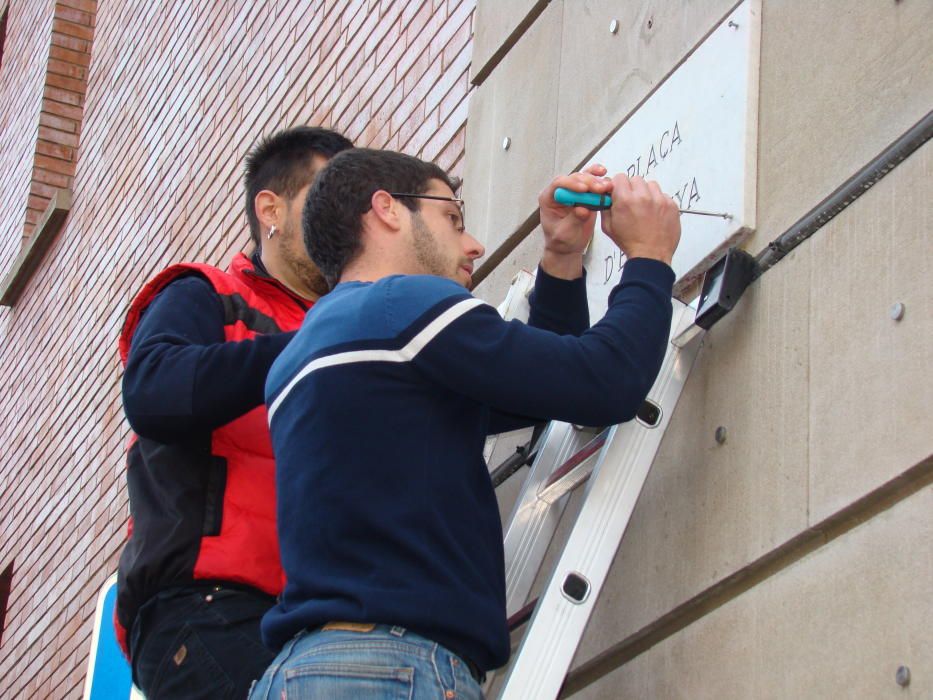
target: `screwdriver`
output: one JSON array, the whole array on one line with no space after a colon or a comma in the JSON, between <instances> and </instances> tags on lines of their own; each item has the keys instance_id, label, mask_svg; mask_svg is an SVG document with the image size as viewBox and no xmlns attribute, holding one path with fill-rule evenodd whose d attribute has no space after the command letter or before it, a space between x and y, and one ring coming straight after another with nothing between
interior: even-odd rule
<instances>
[{"instance_id":1,"label":"screwdriver","mask_svg":"<svg viewBox=\"0 0 933 700\"><path fill-rule=\"evenodd\" d=\"M579 206L594 211L606 210L611 207L612 201L610 195L587 192L579 193L564 188L556 188L554 194L554 202L566 206ZM731 220L733 216L727 213L720 213L689 209L679 209L680 214L690 214L715 217Z\"/></svg>"}]
</instances>

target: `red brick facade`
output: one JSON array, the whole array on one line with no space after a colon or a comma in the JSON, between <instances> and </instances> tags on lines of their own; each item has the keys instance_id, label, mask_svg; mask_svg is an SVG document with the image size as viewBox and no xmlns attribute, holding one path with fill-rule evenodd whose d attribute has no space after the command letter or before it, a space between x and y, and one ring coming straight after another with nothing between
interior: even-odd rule
<instances>
[{"instance_id":1,"label":"red brick facade","mask_svg":"<svg viewBox=\"0 0 933 700\"><path fill-rule=\"evenodd\" d=\"M52 27L34 158L34 163L24 230L24 239L30 236L57 189L71 189L75 172L93 38L96 0L59 0L54 6Z\"/></svg>"},{"instance_id":2,"label":"red brick facade","mask_svg":"<svg viewBox=\"0 0 933 700\"><path fill-rule=\"evenodd\" d=\"M240 184L241 158L257 137L296 123L322 124L343 131L359 145L392 148L433 160L459 174L463 155L474 0L281 0L256 4L198 0L188 3L140 3L112 0L95 7L93 0L11 2L0 79L0 277L7 273L30 226L43 211L47 173L60 175L74 191L71 214L14 307L0 310L0 570L15 562L0 656L0 697L80 697L83 685L97 590L113 571L125 534L127 504L123 478L123 448L129 434L120 406L116 337L128 300L145 278L172 261L199 260L221 265L249 242Z\"/></svg>"}]
</instances>

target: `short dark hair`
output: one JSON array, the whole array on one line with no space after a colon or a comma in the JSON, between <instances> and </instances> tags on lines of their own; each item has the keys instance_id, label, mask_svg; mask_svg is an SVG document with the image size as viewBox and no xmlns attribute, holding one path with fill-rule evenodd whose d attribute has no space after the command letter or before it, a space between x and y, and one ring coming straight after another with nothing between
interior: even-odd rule
<instances>
[{"instance_id":1,"label":"short dark hair","mask_svg":"<svg viewBox=\"0 0 933 700\"><path fill-rule=\"evenodd\" d=\"M455 192L459 185L441 168L435 164L396 152L360 148L344 152L334 157L318 176L308 194L302 217L304 242L310 257L333 289L344 269L362 250L362 216L371 209L371 196L378 190L416 194L422 194L428 190L432 179L440 180ZM402 197L398 200L411 211L419 212L419 199Z\"/></svg>"},{"instance_id":2,"label":"short dark hair","mask_svg":"<svg viewBox=\"0 0 933 700\"><path fill-rule=\"evenodd\" d=\"M254 204L256 196L261 190L269 190L290 200L312 180L315 174L310 167L310 161L315 154L330 158L342 151L353 148L353 143L338 132L320 127L299 126L278 132L263 139L249 151L245 159L244 176L246 211L253 243L258 246L261 241L260 227Z\"/></svg>"}]
</instances>

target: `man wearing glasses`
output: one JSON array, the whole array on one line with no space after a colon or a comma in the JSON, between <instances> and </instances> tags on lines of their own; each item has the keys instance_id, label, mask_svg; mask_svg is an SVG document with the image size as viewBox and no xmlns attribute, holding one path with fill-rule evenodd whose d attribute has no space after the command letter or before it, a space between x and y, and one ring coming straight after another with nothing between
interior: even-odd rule
<instances>
[{"instance_id":1,"label":"man wearing glasses","mask_svg":"<svg viewBox=\"0 0 933 700\"><path fill-rule=\"evenodd\" d=\"M591 425L607 425L631 419L657 376L667 343L674 275L669 265L681 233L677 208L653 183L621 176L606 181L603 168L556 178L539 198L546 246L532 301L531 326L502 320L493 308L467 292L482 245L466 231L454 184L439 167L399 153L358 149L336 155L311 188L303 215L303 231L309 254L333 289L310 311L297 335L272 366L265 386L277 467L279 535L287 583L277 605L262 618L263 640L280 653L251 693L251 698L330 697L480 698L484 672L505 664L509 655L501 526L496 499L482 454L487 434L553 418ZM587 331L586 313L572 313L584 299L582 254L596 224L593 212L559 207L552 202L554 187L613 194L613 207L603 228L629 258L604 320Z\"/></svg>"}]
</instances>

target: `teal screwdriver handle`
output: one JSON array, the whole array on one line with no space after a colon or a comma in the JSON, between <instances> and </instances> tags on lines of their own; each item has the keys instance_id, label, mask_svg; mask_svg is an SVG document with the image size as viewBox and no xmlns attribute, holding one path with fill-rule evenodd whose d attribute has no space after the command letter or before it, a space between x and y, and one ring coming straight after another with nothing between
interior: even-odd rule
<instances>
[{"instance_id":1,"label":"teal screwdriver handle","mask_svg":"<svg viewBox=\"0 0 933 700\"><path fill-rule=\"evenodd\" d=\"M565 206L579 206L593 211L597 211L609 209L612 203L610 195L587 192L575 192L565 188L556 188L554 194L554 201L559 204Z\"/></svg>"},{"instance_id":2,"label":"teal screwdriver handle","mask_svg":"<svg viewBox=\"0 0 933 700\"><path fill-rule=\"evenodd\" d=\"M556 188L554 194L554 202L564 206L579 206L594 211L609 210L613 204L610 195L587 192L579 193L563 188ZM677 209L682 214L690 214L702 216L721 218L729 221L734 218L732 214L688 209Z\"/></svg>"}]
</instances>

